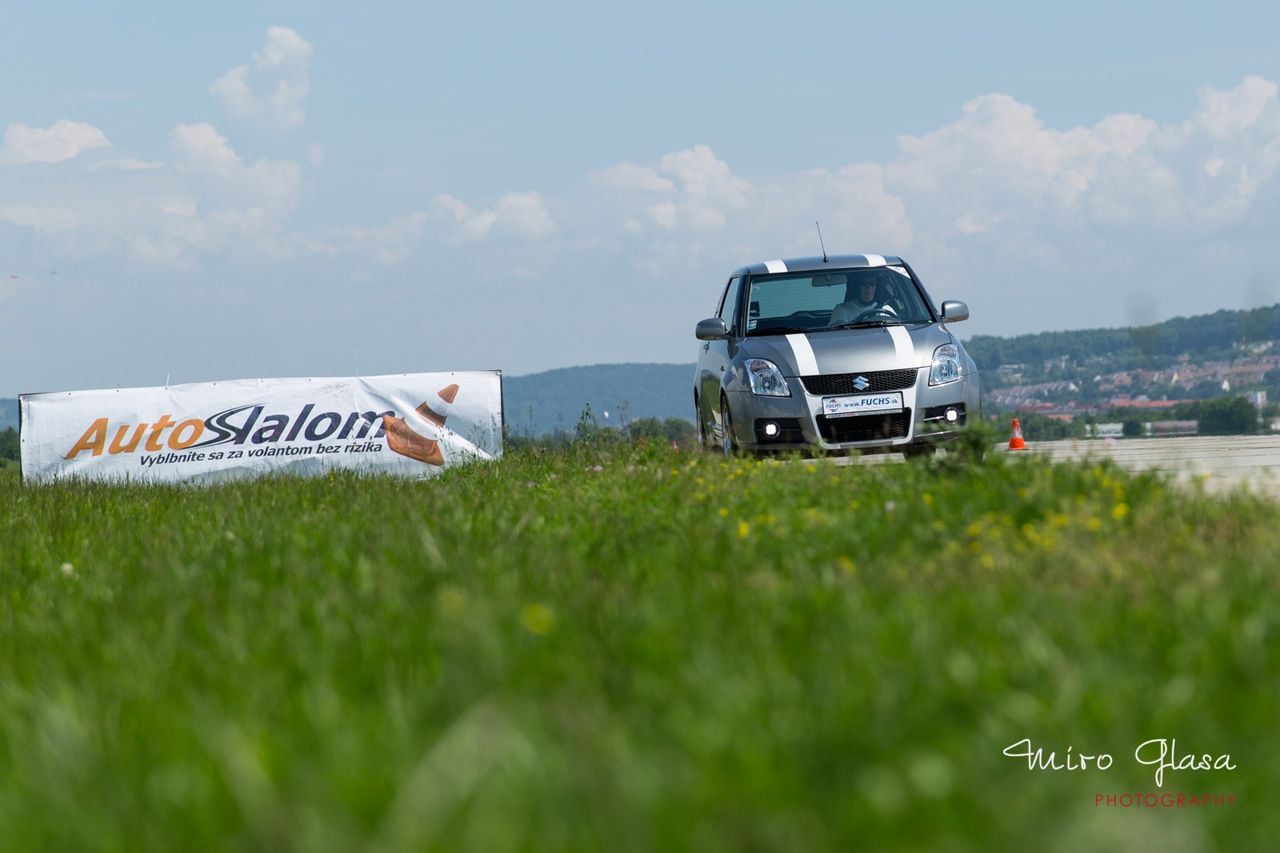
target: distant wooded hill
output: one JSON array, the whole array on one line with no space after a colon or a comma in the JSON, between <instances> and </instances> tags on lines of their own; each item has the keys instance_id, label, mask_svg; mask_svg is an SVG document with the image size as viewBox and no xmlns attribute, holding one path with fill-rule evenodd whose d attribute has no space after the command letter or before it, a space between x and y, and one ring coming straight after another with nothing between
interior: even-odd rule
<instances>
[{"instance_id":1,"label":"distant wooded hill","mask_svg":"<svg viewBox=\"0 0 1280 853\"><path fill-rule=\"evenodd\" d=\"M1181 356L1188 356L1191 362L1230 358L1246 345L1280 340L1280 304L1268 307L1235 311L1221 310L1209 315L1176 318L1149 326L1037 333L1012 337L976 336L964 343L966 348L984 374L984 384L998 366L1015 364L1025 366L1023 381L1030 382L1061 375L1052 362L1072 362L1079 366L1112 370L1157 369L1165 367Z\"/></svg>"},{"instance_id":2,"label":"distant wooded hill","mask_svg":"<svg viewBox=\"0 0 1280 853\"><path fill-rule=\"evenodd\" d=\"M678 417L692 421L693 364L628 363L565 368L524 376L504 376L503 387L505 415L509 430L522 435L540 436L560 430L571 433L587 407L601 426L618 426L641 419Z\"/></svg>"}]
</instances>

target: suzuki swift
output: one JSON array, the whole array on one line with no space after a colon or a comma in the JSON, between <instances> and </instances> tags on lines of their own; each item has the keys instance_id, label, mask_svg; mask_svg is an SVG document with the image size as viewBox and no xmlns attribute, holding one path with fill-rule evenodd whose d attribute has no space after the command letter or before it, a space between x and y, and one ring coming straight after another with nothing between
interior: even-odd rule
<instances>
[{"instance_id":1,"label":"suzuki swift","mask_svg":"<svg viewBox=\"0 0 1280 853\"><path fill-rule=\"evenodd\" d=\"M722 289L715 316L698 322L695 335L701 342L694 379L695 420L701 442L729 454L738 451L899 451L909 455L931 454L938 443L956 438L970 420L981 419L979 370L948 326L969 317L965 302L945 301L937 308L911 267L897 256L851 255L765 261L736 269Z\"/></svg>"}]
</instances>

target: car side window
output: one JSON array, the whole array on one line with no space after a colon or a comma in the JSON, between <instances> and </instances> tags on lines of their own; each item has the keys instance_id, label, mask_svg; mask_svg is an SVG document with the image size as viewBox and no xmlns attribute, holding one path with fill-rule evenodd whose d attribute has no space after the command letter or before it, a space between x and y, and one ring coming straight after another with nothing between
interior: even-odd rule
<instances>
[{"instance_id":1,"label":"car side window","mask_svg":"<svg viewBox=\"0 0 1280 853\"><path fill-rule=\"evenodd\" d=\"M734 315L737 303L740 286L740 277L734 276L729 280L717 315L723 320L731 332L734 328Z\"/></svg>"}]
</instances>

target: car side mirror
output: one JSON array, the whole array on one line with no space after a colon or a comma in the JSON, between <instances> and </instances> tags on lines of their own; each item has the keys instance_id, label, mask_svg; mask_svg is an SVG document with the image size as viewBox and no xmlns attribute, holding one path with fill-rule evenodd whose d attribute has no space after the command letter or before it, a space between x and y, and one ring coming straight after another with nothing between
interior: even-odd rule
<instances>
[{"instance_id":1,"label":"car side mirror","mask_svg":"<svg viewBox=\"0 0 1280 853\"><path fill-rule=\"evenodd\" d=\"M729 331L723 319L719 317L713 317L698 322L695 332L697 339L707 341L726 339L729 337Z\"/></svg>"},{"instance_id":2,"label":"car side mirror","mask_svg":"<svg viewBox=\"0 0 1280 853\"><path fill-rule=\"evenodd\" d=\"M965 302L953 300L943 301L941 308L942 320L945 322L957 322L965 320L969 318L970 312Z\"/></svg>"}]
</instances>

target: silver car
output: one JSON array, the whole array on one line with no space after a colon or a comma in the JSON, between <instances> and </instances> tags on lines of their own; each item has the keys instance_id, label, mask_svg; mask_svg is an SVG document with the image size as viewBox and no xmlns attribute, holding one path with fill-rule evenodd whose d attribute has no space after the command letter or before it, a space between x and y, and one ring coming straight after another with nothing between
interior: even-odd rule
<instances>
[{"instance_id":1,"label":"silver car","mask_svg":"<svg viewBox=\"0 0 1280 853\"><path fill-rule=\"evenodd\" d=\"M909 264L896 256L850 255L767 261L740 268L731 275L721 293L716 315L697 324L700 345L694 383L696 423L701 442L730 454L738 450L900 451L909 455L931 454L938 442L956 438L968 422L981 419L978 369L947 325L969 318L966 303L946 300L938 310Z\"/></svg>"}]
</instances>

